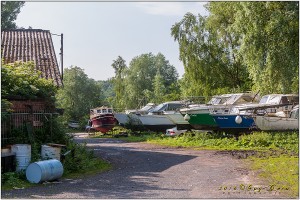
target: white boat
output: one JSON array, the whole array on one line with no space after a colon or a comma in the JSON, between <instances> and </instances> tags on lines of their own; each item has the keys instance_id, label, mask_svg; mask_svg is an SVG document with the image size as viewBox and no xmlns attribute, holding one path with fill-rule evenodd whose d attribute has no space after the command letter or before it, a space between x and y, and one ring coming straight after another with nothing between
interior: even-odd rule
<instances>
[{"instance_id":1,"label":"white boat","mask_svg":"<svg viewBox=\"0 0 300 200\"><path fill-rule=\"evenodd\" d=\"M149 129L148 130L160 132L159 131L165 132L166 129L172 128L176 126L175 122L171 120L168 116L173 115L178 112L180 108L181 108L185 105L185 101L170 101L172 102L167 102L160 104L157 106L150 112L146 115L137 115L145 128Z\"/></svg>"},{"instance_id":2,"label":"white boat","mask_svg":"<svg viewBox=\"0 0 300 200\"><path fill-rule=\"evenodd\" d=\"M114 113L114 115L117 120L119 124L119 125L124 126L127 124L136 125L141 125L141 121L139 119L136 115L140 115L143 114L143 115L147 114L151 111L152 111L155 106L155 104L153 103L148 103L148 104L140 109L132 110L125 110L125 113Z\"/></svg>"},{"instance_id":3,"label":"white boat","mask_svg":"<svg viewBox=\"0 0 300 200\"><path fill-rule=\"evenodd\" d=\"M263 116L256 115L254 118L255 123L258 128L259 129L265 131L278 131L295 130L299 130L299 106L297 105L291 111L288 116L284 116L287 114L283 111L281 111L274 114L276 115L271 116L267 115Z\"/></svg>"},{"instance_id":4,"label":"white boat","mask_svg":"<svg viewBox=\"0 0 300 200\"><path fill-rule=\"evenodd\" d=\"M155 107L156 105L153 103L148 103L148 104L140 109L130 110L125 110L125 114L139 114L143 115L147 114L152 111Z\"/></svg>"}]
</instances>

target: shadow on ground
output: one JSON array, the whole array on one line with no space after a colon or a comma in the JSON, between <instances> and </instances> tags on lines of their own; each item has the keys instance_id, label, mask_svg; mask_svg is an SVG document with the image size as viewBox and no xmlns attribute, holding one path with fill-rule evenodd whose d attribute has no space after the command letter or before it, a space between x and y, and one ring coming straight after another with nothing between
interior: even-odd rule
<instances>
[{"instance_id":1,"label":"shadow on ground","mask_svg":"<svg viewBox=\"0 0 300 200\"><path fill-rule=\"evenodd\" d=\"M160 173L170 168L188 161L195 158L197 156L173 154L174 153L157 152L149 150L143 150L138 148L126 147L117 144L124 143L118 140L104 139L87 139L79 139L78 142L87 142L89 148L93 149L96 155L112 163L113 169L110 171L78 179L64 179L57 183L53 183L27 189L10 191L2 191L1 196L3 198L102 198L153 198L162 197L165 190L170 191L170 188L163 188L158 182L163 178ZM177 174L170 174L170 176L174 176L175 179ZM179 192L178 189L171 189L175 192ZM186 189L179 189L181 193ZM101 146L104 142L107 146ZM114 145L109 146L110 143Z\"/></svg>"}]
</instances>

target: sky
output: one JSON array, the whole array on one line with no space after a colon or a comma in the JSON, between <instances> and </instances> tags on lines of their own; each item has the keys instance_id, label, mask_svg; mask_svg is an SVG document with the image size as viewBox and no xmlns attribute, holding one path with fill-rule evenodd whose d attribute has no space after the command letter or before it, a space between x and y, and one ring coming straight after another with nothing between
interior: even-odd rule
<instances>
[{"instance_id":1,"label":"sky","mask_svg":"<svg viewBox=\"0 0 300 200\"><path fill-rule=\"evenodd\" d=\"M54 34L63 34L64 68L68 68L73 65L82 68L89 78L96 80L105 80L114 77L114 70L111 65L120 55L126 62L127 67L133 58L146 53L152 53L155 55L160 52L164 55L171 65L175 67L180 77L184 74L184 68L182 63L179 59L179 45L171 35L171 26L180 21L188 11L194 14L209 15L203 6L207 2L26 2L15 22L19 27L49 30ZM52 35L54 45L59 66L60 62L59 54L60 50L60 36Z\"/></svg>"}]
</instances>

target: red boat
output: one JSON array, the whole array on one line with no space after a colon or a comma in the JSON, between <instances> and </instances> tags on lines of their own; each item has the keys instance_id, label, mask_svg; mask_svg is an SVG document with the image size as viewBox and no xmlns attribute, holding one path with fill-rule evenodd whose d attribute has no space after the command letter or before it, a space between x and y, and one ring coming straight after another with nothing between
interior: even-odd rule
<instances>
[{"instance_id":1,"label":"red boat","mask_svg":"<svg viewBox=\"0 0 300 200\"><path fill-rule=\"evenodd\" d=\"M103 107L100 107L94 108L90 110L90 118L92 125L92 129L105 133L111 130L117 123L117 121L113 114L113 110L112 108L101 106Z\"/></svg>"}]
</instances>

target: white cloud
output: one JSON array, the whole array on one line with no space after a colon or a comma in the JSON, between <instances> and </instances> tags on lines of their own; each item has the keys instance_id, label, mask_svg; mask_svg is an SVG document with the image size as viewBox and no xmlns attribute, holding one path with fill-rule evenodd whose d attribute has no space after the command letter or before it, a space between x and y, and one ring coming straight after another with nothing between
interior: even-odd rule
<instances>
[{"instance_id":1,"label":"white cloud","mask_svg":"<svg viewBox=\"0 0 300 200\"><path fill-rule=\"evenodd\" d=\"M188 12L190 12L194 14L198 14L199 13L203 15L207 15L207 13L204 8L203 5L207 3L205 2L138 2L136 5L147 13L153 15L175 16L182 16Z\"/></svg>"}]
</instances>

